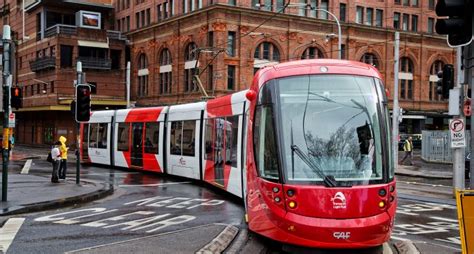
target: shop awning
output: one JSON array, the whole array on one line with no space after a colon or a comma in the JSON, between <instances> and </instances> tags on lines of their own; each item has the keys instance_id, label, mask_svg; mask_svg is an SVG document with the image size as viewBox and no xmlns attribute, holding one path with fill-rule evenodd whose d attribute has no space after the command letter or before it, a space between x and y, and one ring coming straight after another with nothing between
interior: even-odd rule
<instances>
[{"instance_id":1,"label":"shop awning","mask_svg":"<svg viewBox=\"0 0 474 254\"><path fill-rule=\"evenodd\" d=\"M78 40L78 45L80 46L87 47L104 48L109 48L109 44L107 42L89 41L82 40Z\"/></svg>"}]
</instances>

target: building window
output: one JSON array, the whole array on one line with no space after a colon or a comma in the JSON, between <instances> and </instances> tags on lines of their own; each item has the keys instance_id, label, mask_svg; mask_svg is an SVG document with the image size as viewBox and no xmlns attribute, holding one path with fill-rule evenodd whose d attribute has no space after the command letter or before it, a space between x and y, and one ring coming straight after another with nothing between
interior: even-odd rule
<instances>
[{"instance_id":1,"label":"building window","mask_svg":"<svg viewBox=\"0 0 474 254\"><path fill-rule=\"evenodd\" d=\"M346 46L345 44L341 44L341 57L342 59L346 59Z\"/></svg>"},{"instance_id":2,"label":"building window","mask_svg":"<svg viewBox=\"0 0 474 254\"><path fill-rule=\"evenodd\" d=\"M428 6L430 10L434 10L435 8L435 0L429 0L428 2Z\"/></svg>"},{"instance_id":3,"label":"building window","mask_svg":"<svg viewBox=\"0 0 474 254\"><path fill-rule=\"evenodd\" d=\"M168 5L169 9L169 15L170 17L174 16L175 12L174 11L175 6L174 8L174 0L169 0L169 7Z\"/></svg>"},{"instance_id":4,"label":"building window","mask_svg":"<svg viewBox=\"0 0 474 254\"><path fill-rule=\"evenodd\" d=\"M393 28L396 29L400 29L400 13L396 12L394 13Z\"/></svg>"},{"instance_id":5,"label":"building window","mask_svg":"<svg viewBox=\"0 0 474 254\"><path fill-rule=\"evenodd\" d=\"M127 16L126 19L126 30L127 32L130 31L130 16Z\"/></svg>"},{"instance_id":6,"label":"building window","mask_svg":"<svg viewBox=\"0 0 474 254\"><path fill-rule=\"evenodd\" d=\"M401 3L400 0L394 0L395 5L396 4L400 4Z\"/></svg>"},{"instance_id":7,"label":"building window","mask_svg":"<svg viewBox=\"0 0 474 254\"><path fill-rule=\"evenodd\" d=\"M365 24L368 25L372 26L373 24L373 8L367 8L366 11L366 20Z\"/></svg>"},{"instance_id":8,"label":"building window","mask_svg":"<svg viewBox=\"0 0 474 254\"><path fill-rule=\"evenodd\" d=\"M403 14L403 19L402 30L407 31L408 31L409 27L409 15L407 14Z\"/></svg>"},{"instance_id":9,"label":"building window","mask_svg":"<svg viewBox=\"0 0 474 254\"><path fill-rule=\"evenodd\" d=\"M230 5L231 5L235 6L236 4L236 0L229 0L228 3Z\"/></svg>"},{"instance_id":10,"label":"building window","mask_svg":"<svg viewBox=\"0 0 474 254\"><path fill-rule=\"evenodd\" d=\"M356 9L356 23L363 24L363 7L359 6L357 6Z\"/></svg>"},{"instance_id":11,"label":"building window","mask_svg":"<svg viewBox=\"0 0 474 254\"><path fill-rule=\"evenodd\" d=\"M428 18L428 21L427 26L428 24L427 31L429 33L434 33L434 18Z\"/></svg>"},{"instance_id":12,"label":"building window","mask_svg":"<svg viewBox=\"0 0 474 254\"><path fill-rule=\"evenodd\" d=\"M412 100L413 98L413 89L414 69L413 62L407 57L402 57L400 60L400 71L399 75L400 85L400 98L403 99L407 99Z\"/></svg>"},{"instance_id":13,"label":"building window","mask_svg":"<svg viewBox=\"0 0 474 254\"><path fill-rule=\"evenodd\" d=\"M342 3L340 3L340 13L339 17L340 21L345 22L346 20L346 4Z\"/></svg>"},{"instance_id":14,"label":"building window","mask_svg":"<svg viewBox=\"0 0 474 254\"><path fill-rule=\"evenodd\" d=\"M187 45L187 46L185 50L185 62L184 83L184 88L185 92L188 92L197 91L197 87L194 82L193 77L195 74L196 68L195 70L197 58L197 45L192 42Z\"/></svg>"},{"instance_id":15,"label":"building window","mask_svg":"<svg viewBox=\"0 0 474 254\"><path fill-rule=\"evenodd\" d=\"M324 58L322 51L319 48L315 47L308 47L303 53L301 56L301 59L315 59Z\"/></svg>"},{"instance_id":16,"label":"building window","mask_svg":"<svg viewBox=\"0 0 474 254\"><path fill-rule=\"evenodd\" d=\"M236 32L232 31L230 31L228 32L227 49L227 54L232 57L234 57L236 52L235 53L236 36Z\"/></svg>"},{"instance_id":17,"label":"building window","mask_svg":"<svg viewBox=\"0 0 474 254\"><path fill-rule=\"evenodd\" d=\"M165 2L163 4L163 18L166 19L167 19L169 15L168 12L169 14L168 8L168 4L169 3Z\"/></svg>"},{"instance_id":18,"label":"building window","mask_svg":"<svg viewBox=\"0 0 474 254\"><path fill-rule=\"evenodd\" d=\"M328 0L321 0L320 5L320 9L328 11ZM319 18L324 19L328 19L328 13L324 11L320 11L319 16Z\"/></svg>"},{"instance_id":19,"label":"building window","mask_svg":"<svg viewBox=\"0 0 474 254\"><path fill-rule=\"evenodd\" d=\"M138 12L135 14L136 18L135 16L136 29L140 28L140 13Z\"/></svg>"},{"instance_id":20,"label":"building window","mask_svg":"<svg viewBox=\"0 0 474 254\"><path fill-rule=\"evenodd\" d=\"M279 62L280 60L280 56L278 48L273 44L269 42L262 42L262 43L258 45L255 51L254 58L256 59L272 61Z\"/></svg>"},{"instance_id":21,"label":"building window","mask_svg":"<svg viewBox=\"0 0 474 254\"><path fill-rule=\"evenodd\" d=\"M149 8L147 9L146 10L146 24L144 25L150 25L151 21L151 13Z\"/></svg>"},{"instance_id":22,"label":"building window","mask_svg":"<svg viewBox=\"0 0 474 254\"><path fill-rule=\"evenodd\" d=\"M409 6L410 5L410 1L408 0L403 0L403 5L405 6Z\"/></svg>"},{"instance_id":23,"label":"building window","mask_svg":"<svg viewBox=\"0 0 474 254\"><path fill-rule=\"evenodd\" d=\"M413 7L418 7L418 0L411 0L411 3Z\"/></svg>"},{"instance_id":24,"label":"building window","mask_svg":"<svg viewBox=\"0 0 474 254\"><path fill-rule=\"evenodd\" d=\"M411 31L416 32L418 31L418 16L416 15L412 15L411 30Z\"/></svg>"},{"instance_id":25,"label":"building window","mask_svg":"<svg viewBox=\"0 0 474 254\"><path fill-rule=\"evenodd\" d=\"M213 66L211 65L209 65L207 69L208 71L208 90L212 90L212 91L214 90L213 83L214 77Z\"/></svg>"},{"instance_id":26,"label":"building window","mask_svg":"<svg viewBox=\"0 0 474 254\"><path fill-rule=\"evenodd\" d=\"M73 48L72 46L62 45L60 47L61 53L60 51L61 57L60 61L61 65L61 68L68 68L72 67L73 61L72 56L73 58Z\"/></svg>"},{"instance_id":27,"label":"building window","mask_svg":"<svg viewBox=\"0 0 474 254\"><path fill-rule=\"evenodd\" d=\"M375 26L380 27L384 26L383 25L383 10L377 9L376 11L376 15Z\"/></svg>"},{"instance_id":28,"label":"building window","mask_svg":"<svg viewBox=\"0 0 474 254\"><path fill-rule=\"evenodd\" d=\"M149 72L147 67L148 63L146 55L143 53L139 55L138 62L138 96L141 97L146 96L148 93L148 76Z\"/></svg>"},{"instance_id":29,"label":"building window","mask_svg":"<svg viewBox=\"0 0 474 254\"><path fill-rule=\"evenodd\" d=\"M208 34L208 45L209 47L213 47L214 43L213 42L214 40L213 31L209 31Z\"/></svg>"},{"instance_id":30,"label":"building window","mask_svg":"<svg viewBox=\"0 0 474 254\"><path fill-rule=\"evenodd\" d=\"M367 64L371 65L378 69L379 69L380 65L379 66L379 61L376 55L372 53L366 53L361 57L360 61Z\"/></svg>"},{"instance_id":31,"label":"building window","mask_svg":"<svg viewBox=\"0 0 474 254\"><path fill-rule=\"evenodd\" d=\"M172 63L171 54L169 50L167 49L163 49L160 56L160 78L159 82L160 86L159 90L160 94L167 94L171 93L172 79Z\"/></svg>"},{"instance_id":32,"label":"building window","mask_svg":"<svg viewBox=\"0 0 474 254\"><path fill-rule=\"evenodd\" d=\"M429 100L433 101L437 101L441 100L441 95L440 97L437 93L437 82L439 78L438 79L437 73L441 71L442 71L444 64L442 61L437 60L432 64L430 69L429 84Z\"/></svg>"},{"instance_id":33,"label":"building window","mask_svg":"<svg viewBox=\"0 0 474 254\"><path fill-rule=\"evenodd\" d=\"M236 69L235 66L231 65L228 65L227 72L227 89L230 90L234 90L235 88L235 73Z\"/></svg>"},{"instance_id":34,"label":"building window","mask_svg":"<svg viewBox=\"0 0 474 254\"><path fill-rule=\"evenodd\" d=\"M163 13L162 8L163 8L162 4L158 4L157 7L157 20L160 21L162 20L162 11Z\"/></svg>"}]
</instances>

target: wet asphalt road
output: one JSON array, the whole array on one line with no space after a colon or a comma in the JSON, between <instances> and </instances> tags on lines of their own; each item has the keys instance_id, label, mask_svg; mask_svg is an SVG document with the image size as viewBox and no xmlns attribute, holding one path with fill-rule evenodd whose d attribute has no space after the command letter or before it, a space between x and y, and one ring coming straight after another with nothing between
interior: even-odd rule
<instances>
[{"instance_id":1,"label":"wet asphalt road","mask_svg":"<svg viewBox=\"0 0 474 254\"><path fill-rule=\"evenodd\" d=\"M193 253L213 239L222 229L223 225L232 224L242 228L246 227L243 221L244 209L240 200L211 187L184 179L164 176L162 175L99 167L83 167L81 178L108 182L110 187L114 189L114 194L104 199L78 206L24 215L25 221L7 253L61 253L86 249L77 253L107 253L110 247L104 245L140 238L141 240L129 243L128 249L133 250L133 246L143 248L153 253ZM459 235L455 206L400 198L392 242L396 242L408 239L415 242L424 242L434 247L432 253L454 253L460 250ZM263 245L264 253L281 253L281 245L253 236L254 245ZM36 162L36 170L31 170L32 174L49 176L49 168L41 166L42 162ZM156 235L163 236L148 247L142 245L147 238ZM69 165L68 175L73 178L75 169L73 164ZM430 188L421 184L419 188ZM166 234L174 236L165 238Z\"/></svg>"}]
</instances>

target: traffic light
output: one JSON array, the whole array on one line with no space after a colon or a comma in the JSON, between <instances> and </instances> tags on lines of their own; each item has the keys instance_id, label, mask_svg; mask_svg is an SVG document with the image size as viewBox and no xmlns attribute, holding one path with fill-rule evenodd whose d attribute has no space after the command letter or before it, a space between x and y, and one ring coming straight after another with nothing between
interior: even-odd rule
<instances>
[{"instance_id":1,"label":"traffic light","mask_svg":"<svg viewBox=\"0 0 474 254\"><path fill-rule=\"evenodd\" d=\"M17 109L22 108L22 89L19 87L11 87L10 90L11 95L11 99L10 103L12 108L16 108Z\"/></svg>"},{"instance_id":2,"label":"traffic light","mask_svg":"<svg viewBox=\"0 0 474 254\"><path fill-rule=\"evenodd\" d=\"M437 77L438 75L437 88L437 93L441 95L443 99L449 99L449 90L454 88L454 69L453 65L449 64L445 64L442 71L438 72Z\"/></svg>"},{"instance_id":3,"label":"traffic light","mask_svg":"<svg viewBox=\"0 0 474 254\"><path fill-rule=\"evenodd\" d=\"M472 26L473 18L473 12L474 4L472 0L438 0L436 7L436 14L440 17L449 17L446 19L438 19L436 23L436 32L439 34L448 35L447 39L449 46L463 46L469 44L472 40L473 30Z\"/></svg>"},{"instance_id":4,"label":"traffic light","mask_svg":"<svg viewBox=\"0 0 474 254\"><path fill-rule=\"evenodd\" d=\"M89 121L90 117L91 104L91 97L90 99L91 91L90 86L85 84L80 84L76 85L76 103L75 118L77 122L84 122Z\"/></svg>"}]
</instances>

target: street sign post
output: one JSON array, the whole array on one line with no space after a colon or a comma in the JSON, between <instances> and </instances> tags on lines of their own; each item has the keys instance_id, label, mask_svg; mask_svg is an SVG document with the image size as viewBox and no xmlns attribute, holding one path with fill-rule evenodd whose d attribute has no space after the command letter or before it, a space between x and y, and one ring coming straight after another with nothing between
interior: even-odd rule
<instances>
[{"instance_id":1,"label":"street sign post","mask_svg":"<svg viewBox=\"0 0 474 254\"><path fill-rule=\"evenodd\" d=\"M458 119L450 120L449 129L450 129L451 137L451 148L458 148L465 147L466 144L465 139L465 127L464 120L460 118Z\"/></svg>"},{"instance_id":2,"label":"street sign post","mask_svg":"<svg viewBox=\"0 0 474 254\"><path fill-rule=\"evenodd\" d=\"M10 113L9 116L8 121L9 119L8 124L8 128L14 128L15 126L15 117L16 119L15 113Z\"/></svg>"}]
</instances>

